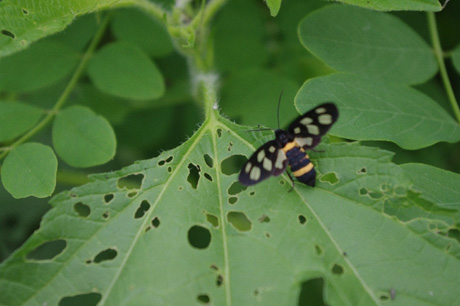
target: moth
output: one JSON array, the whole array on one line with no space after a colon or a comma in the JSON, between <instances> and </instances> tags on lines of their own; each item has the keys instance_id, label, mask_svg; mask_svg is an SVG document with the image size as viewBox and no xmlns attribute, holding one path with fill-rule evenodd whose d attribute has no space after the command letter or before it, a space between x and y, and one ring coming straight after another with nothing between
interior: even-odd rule
<instances>
[{"instance_id":1,"label":"moth","mask_svg":"<svg viewBox=\"0 0 460 306\"><path fill-rule=\"evenodd\" d=\"M275 131L275 139L264 144L252 155L242 168L239 175L239 180L242 185L248 186L256 184L266 179L271 176L277 176L283 173L289 164L292 173L298 181L310 186L315 187L316 172L312 163L306 151L314 148L320 143L321 139L338 119L338 110L335 104L331 103L325 103L316 107L295 119L289 126L287 130L283 130L278 127ZM279 103L278 105L278 125L279 123ZM294 182L288 172L288 174L294 186Z\"/></svg>"}]
</instances>

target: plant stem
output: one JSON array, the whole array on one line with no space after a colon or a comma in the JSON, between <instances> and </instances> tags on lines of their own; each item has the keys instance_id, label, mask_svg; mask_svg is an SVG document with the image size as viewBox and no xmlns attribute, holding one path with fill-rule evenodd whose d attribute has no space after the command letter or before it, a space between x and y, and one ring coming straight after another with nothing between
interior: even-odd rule
<instances>
[{"instance_id":1,"label":"plant stem","mask_svg":"<svg viewBox=\"0 0 460 306\"><path fill-rule=\"evenodd\" d=\"M156 18L158 22L159 22L164 26L166 27L166 21L165 17L166 11L165 11L158 5L152 2L150 2L146 0L138 0L134 2L136 6L137 6L141 8L146 12Z\"/></svg>"},{"instance_id":2,"label":"plant stem","mask_svg":"<svg viewBox=\"0 0 460 306\"><path fill-rule=\"evenodd\" d=\"M0 160L6 156L8 152L14 149L14 148L28 140L49 124L57 113L67 100L68 97L76 85L78 80L84 71L86 67L88 61L91 57L105 30L108 24L109 19L111 14L109 13L102 22L97 32L93 38L88 48L82 58L78 66L74 72L69 82L61 95L54 106L42 120L25 134L9 146L8 151L3 152L0 156Z\"/></svg>"},{"instance_id":3,"label":"plant stem","mask_svg":"<svg viewBox=\"0 0 460 306\"><path fill-rule=\"evenodd\" d=\"M428 12L428 24L435 55L437 59L440 71L441 78L443 83L450 103L454 112L456 119L460 124L460 111L459 106L454 93L449 79L444 61L443 54L438 33L435 16L433 12Z\"/></svg>"}]
</instances>

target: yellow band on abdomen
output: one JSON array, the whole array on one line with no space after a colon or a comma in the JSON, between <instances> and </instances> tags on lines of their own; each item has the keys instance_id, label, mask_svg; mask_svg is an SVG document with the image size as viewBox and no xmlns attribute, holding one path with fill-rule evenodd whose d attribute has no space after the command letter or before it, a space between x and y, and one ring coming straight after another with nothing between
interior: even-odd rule
<instances>
[{"instance_id":1,"label":"yellow band on abdomen","mask_svg":"<svg viewBox=\"0 0 460 306\"><path fill-rule=\"evenodd\" d=\"M293 172L293 174L295 177L299 177L306 173L310 172L313 168L313 164L311 162L302 168L298 170Z\"/></svg>"}]
</instances>

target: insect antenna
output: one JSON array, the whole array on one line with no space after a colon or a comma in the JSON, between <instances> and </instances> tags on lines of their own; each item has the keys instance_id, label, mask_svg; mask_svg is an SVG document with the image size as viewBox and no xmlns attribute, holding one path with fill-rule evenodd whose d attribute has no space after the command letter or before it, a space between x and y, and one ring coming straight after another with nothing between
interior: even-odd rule
<instances>
[{"instance_id":1,"label":"insect antenna","mask_svg":"<svg viewBox=\"0 0 460 306\"><path fill-rule=\"evenodd\" d=\"M283 89L280 94L278 105L277 110L277 115L278 129L280 129L280 122L279 118L280 110L280 106L282 95L284 91L284 89Z\"/></svg>"}]
</instances>

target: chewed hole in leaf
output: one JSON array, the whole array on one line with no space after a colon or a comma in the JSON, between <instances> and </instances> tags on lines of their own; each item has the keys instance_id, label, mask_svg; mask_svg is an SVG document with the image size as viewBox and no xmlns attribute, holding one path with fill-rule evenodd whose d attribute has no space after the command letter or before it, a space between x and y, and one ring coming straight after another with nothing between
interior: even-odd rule
<instances>
[{"instance_id":1,"label":"chewed hole in leaf","mask_svg":"<svg viewBox=\"0 0 460 306\"><path fill-rule=\"evenodd\" d=\"M217 129L217 136L220 138L222 135L222 129Z\"/></svg>"},{"instance_id":2,"label":"chewed hole in leaf","mask_svg":"<svg viewBox=\"0 0 460 306\"><path fill-rule=\"evenodd\" d=\"M28 15L29 14L28 10L27 10L23 8L22 11L24 15Z\"/></svg>"},{"instance_id":3,"label":"chewed hole in leaf","mask_svg":"<svg viewBox=\"0 0 460 306\"><path fill-rule=\"evenodd\" d=\"M265 235L268 239L269 238L271 237L270 233L266 232L265 231Z\"/></svg>"},{"instance_id":4,"label":"chewed hole in leaf","mask_svg":"<svg viewBox=\"0 0 460 306\"><path fill-rule=\"evenodd\" d=\"M150 208L151 206L149 202L145 200L143 200L136 211L134 217L136 219L142 218L145 214Z\"/></svg>"},{"instance_id":5,"label":"chewed hole in leaf","mask_svg":"<svg viewBox=\"0 0 460 306\"><path fill-rule=\"evenodd\" d=\"M244 164L247 160L246 156L240 155L233 155L221 161L221 170L223 174L228 175L232 175L240 172L241 169Z\"/></svg>"},{"instance_id":6,"label":"chewed hole in leaf","mask_svg":"<svg viewBox=\"0 0 460 306\"><path fill-rule=\"evenodd\" d=\"M105 219L109 218L110 214L107 210L106 213L105 211L102 215L104 219Z\"/></svg>"},{"instance_id":7,"label":"chewed hole in leaf","mask_svg":"<svg viewBox=\"0 0 460 306\"><path fill-rule=\"evenodd\" d=\"M395 194L398 196L406 196L407 194L406 188L403 186L397 186L394 190Z\"/></svg>"},{"instance_id":8,"label":"chewed hole in leaf","mask_svg":"<svg viewBox=\"0 0 460 306\"><path fill-rule=\"evenodd\" d=\"M210 297L206 294L201 294L197 296L197 301L202 304L209 304L210 302Z\"/></svg>"},{"instance_id":9,"label":"chewed hole in leaf","mask_svg":"<svg viewBox=\"0 0 460 306\"><path fill-rule=\"evenodd\" d=\"M303 225L305 224L307 220L305 216L301 215L299 215L298 218L299 223L302 225Z\"/></svg>"},{"instance_id":10,"label":"chewed hole in leaf","mask_svg":"<svg viewBox=\"0 0 460 306\"><path fill-rule=\"evenodd\" d=\"M116 257L118 253L115 249L111 248L109 248L107 249L102 251L96 255L94 259L94 263L99 263L105 261L112 260Z\"/></svg>"},{"instance_id":11,"label":"chewed hole in leaf","mask_svg":"<svg viewBox=\"0 0 460 306\"><path fill-rule=\"evenodd\" d=\"M208 154L204 154L204 156L203 157L206 164L209 168L213 168L213 162L214 162L212 157Z\"/></svg>"},{"instance_id":12,"label":"chewed hole in leaf","mask_svg":"<svg viewBox=\"0 0 460 306\"><path fill-rule=\"evenodd\" d=\"M142 174L132 174L118 179L117 185L119 189L125 189L123 188L132 189L139 189L141 188L144 177L144 175Z\"/></svg>"},{"instance_id":13,"label":"chewed hole in leaf","mask_svg":"<svg viewBox=\"0 0 460 306\"><path fill-rule=\"evenodd\" d=\"M458 229L454 228L448 230L447 235L448 237L456 239L459 243L460 241L460 231Z\"/></svg>"},{"instance_id":14,"label":"chewed hole in leaf","mask_svg":"<svg viewBox=\"0 0 460 306\"><path fill-rule=\"evenodd\" d=\"M359 190L359 194L362 196L367 195L368 194L368 190L366 188L362 188Z\"/></svg>"},{"instance_id":15,"label":"chewed hole in leaf","mask_svg":"<svg viewBox=\"0 0 460 306\"><path fill-rule=\"evenodd\" d=\"M228 188L227 193L230 195L235 195L247 189L247 187L240 184L239 181L234 181L231 186Z\"/></svg>"},{"instance_id":16,"label":"chewed hole in leaf","mask_svg":"<svg viewBox=\"0 0 460 306\"><path fill-rule=\"evenodd\" d=\"M320 177L320 181L329 183L329 184L333 185L339 182L339 179L336 173L334 172L330 172L325 174Z\"/></svg>"},{"instance_id":17,"label":"chewed hole in leaf","mask_svg":"<svg viewBox=\"0 0 460 306\"><path fill-rule=\"evenodd\" d=\"M78 305L93 306L97 305L100 300L101 300L102 296L100 293L90 292L92 293L81 294L73 296L70 296L64 297L60 300L58 305L61 306L73 306Z\"/></svg>"},{"instance_id":18,"label":"chewed hole in leaf","mask_svg":"<svg viewBox=\"0 0 460 306\"><path fill-rule=\"evenodd\" d=\"M208 222L212 224L213 227L217 228L219 225L219 219L215 215L208 213L204 213L206 214L206 218Z\"/></svg>"},{"instance_id":19,"label":"chewed hole in leaf","mask_svg":"<svg viewBox=\"0 0 460 306\"><path fill-rule=\"evenodd\" d=\"M379 199L383 197L383 194L379 192L374 191L370 191L372 192L368 192L370 193L368 194L370 198L375 199Z\"/></svg>"},{"instance_id":20,"label":"chewed hole in leaf","mask_svg":"<svg viewBox=\"0 0 460 306\"><path fill-rule=\"evenodd\" d=\"M256 194L255 191L251 191L249 194L250 196L254 196Z\"/></svg>"},{"instance_id":21,"label":"chewed hole in leaf","mask_svg":"<svg viewBox=\"0 0 460 306\"><path fill-rule=\"evenodd\" d=\"M153 227L156 228L158 228L160 225L160 221L158 217L154 217L156 218L153 218L151 222Z\"/></svg>"},{"instance_id":22,"label":"chewed hole in leaf","mask_svg":"<svg viewBox=\"0 0 460 306\"><path fill-rule=\"evenodd\" d=\"M218 265L212 264L210 266L211 270L216 271L218 271L220 269L216 266Z\"/></svg>"},{"instance_id":23,"label":"chewed hole in leaf","mask_svg":"<svg viewBox=\"0 0 460 306\"><path fill-rule=\"evenodd\" d=\"M195 225L190 228L188 232L188 240L191 245L195 248L200 249L204 249L208 247L210 243L211 239L211 234L209 230L208 229L201 226Z\"/></svg>"},{"instance_id":24,"label":"chewed hole in leaf","mask_svg":"<svg viewBox=\"0 0 460 306\"><path fill-rule=\"evenodd\" d=\"M15 39L15 35L11 32L6 30L2 30L1 33L6 36L11 37L9 38Z\"/></svg>"},{"instance_id":25,"label":"chewed hole in leaf","mask_svg":"<svg viewBox=\"0 0 460 306\"><path fill-rule=\"evenodd\" d=\"M200 169L198 165L195 165L191 163L190 162L188 166L189 172L189 176L188 174L187 180L190 184L193 189L197 189L197 187L200 177Z\"/></svg>"},{"instance_id":26,"label":"chewed hole in leaf","mask_svg":"<svg viewBox=\"0 0 460 306\"><path fill-rule=\"evenodd\" d=\"M334 264L334 265L331 270L332 272L333 273L337 275L342 275L344 271L343 267L342 266L338 264Z\"/></svg>"},{"instance_id":27,"label":"chewed hole in leaf","mask_svg":"<svg viewBox=\"0 0 460 306\"><path fill-rule=\"evenodd\" d=\"M204 177L211 182L213 181L213 179L211 175L207 173L204 173Z\"/></svg>"},{"instance_id":28,"label":"chewed hole in leaf","mask_svg":"<svg viewBox=\"0 0 460 306\"><path fill-rule=\"evenodd\" d=\"M323 294L324 288L324 278L314 278L304 281L301 285L301 289L299 294L298 305L308 305L323 306L328 305L323 301L324 292ZM312 300L314 302L312 305Z\"/></svg>"},{"instance_id":29,"label":"chewed hole in leaf","mask_svg":"<svg viewBox=\"0 0 460 306\"><path fill-rule=\"evenodd\" d=\"M57 239L59 240L55 240L43 243L32 251L27 254L26 258L32 260L50 260L54 258L58 255L62 253L67 245L66 241L62 239Z\"/></svg>"},{"instance_id":30,"label":"chewed hole in leaf","mask_svg":"<svg viewBox=\"0 0 460 306\"><path fill-rule=\"evenodd\" d=\"M127 194L128 198L133 198L139 193L136 191L132 191Z\"/></svg>"},{"instance_id":31,"label":"chewed hole in leaf","mask_svg":"<svg viewBox=\"0 0 460 306\"><path fill-rule=\"evenodd\" d=\"M382 292L381 294L380 292L379 299L382 301L386 301L390 300L390 293L388 292Z\"/></svg>"},{"instance_id":32,"label":"chewed hole in leaf","mask_svg":"<svg viewBox=\"0 0 460 306\"><path fill-rule=\"evenodd\" d=\"M74 205L73 207L74 209L80 217L85 218L89 216L91 212L91 210L89 206L80 202L79 202L75 204Z\"/></svg>"},{"instance_id":33,"label":"chewed hole in leaf","mask_svg":"<svg viewBox=\"0 0 460 306\"><path fill-rule=\"evenodd\" d=\"M219 287L222 286L224 280L222 275L220 273L217 277L216 281L216 285Z\"/></svg>"},{"instance_id":34,"label":"chewed hole in leaf","mask_svg":"<svg viewBox=\"0 0 460 306\"><path fill-rule=\"evenodd\" d=\"M231 142L229 142L229 144L227 148L227 151L230 152L233 146L233 143Z\"/></svg>"},{"instance_id":35,"label":"chewed hole in leaf","mask_svg":"<svg viewBox=\"0 0 460 306\"><path fill-rule=\"evenodd\" d=\"M269 216L268 216L264 214L257 220L261 223L269 223L270 221L270 220Z\"/></svg>"},{"instance_id":36,"label":"chewed hole in leaf","mask_svg":"<svg viewBox=\"0 0 460 306\"><path fill-rule=\"evenodd\" d=\"M168 167L167 170L170 174L172 171L172 167Z\"/></svg>"},{"instance_id":37,"label":"chewed hole in leaf","mask_svg":"<svg viewBox=\"0 0 460 306\"><path fill-rule=\"evenodd\" d=\"M168 158L161 160L158 162L158 166L163 166L168 163L169 163L173 160L173 156L169 156Z\"/></svg>"},{"instance_id":38,"label":"chewed hole in leaf","mask_svg":"<svg viewBox=\"0 0 460 306\"><path fill-rule=\"evenodd\" d=\"M367 173L367 169L364 167L360 169L356 172L359 174L366 174Z\"/></svg>"},{"instance_id":39,"label":"chewed hole in leaf","mask_svg":"<svg viewBox=\"0 0 460 306\"><path fill-rule=\"evenodd\" d=\"M321 247L319 245L315 245L315 253L318 255L322 255L323 251Z\"/></svg>"},{"instance_id":40,"label":"chewed hole in leaf","mask_svg":"<svg viewBox=\"0 0 460 306\"><path fill-rule=\"evenodd\" d=\"M228 203L232 205L236 203L238 201L238 197L233 196L228 198Z\"/></svg>"},{"instance_id":41,"label":"chewed hole in leaf","mask_svg":"<svg viewBox=\"0 0 460 306\"><path fill-rule=\"evenodd\" d=\"M248 218L245 213L237 211L230 211L232 212L227 213L227 221L236 229L240 231L249 231L252 227L252 223Z\"/></svg>"},{"instance_id":42,"label":"chewed hole in leaf","mask_svg":"<svg viewBox=\"0 0 460 306\"><path fill-rule=\"evenodd\" d=\"M114 194L108 194L104 195L104 202L107 204L109 204L112 199L114 199Z\"/></svg>"}]
</instances>

